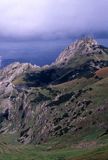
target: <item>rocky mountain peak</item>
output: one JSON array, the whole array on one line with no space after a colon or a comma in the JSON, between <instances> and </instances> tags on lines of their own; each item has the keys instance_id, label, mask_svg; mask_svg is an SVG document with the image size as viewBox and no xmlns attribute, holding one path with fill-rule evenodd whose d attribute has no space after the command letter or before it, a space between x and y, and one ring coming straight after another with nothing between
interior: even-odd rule
<instances>
[{"instance_id":1,"label":"rocky mountain peak","mask_svg":"<svg viewBox=\"0 0 108 160\"><path fill-rule=\"evenodd\" d=\"M56 64L61 63L67 62L69 59L73 57L77 54L82 55L86 55L95 53L100 52L101 49L99 45L95 39L87 37L88 38L84 38L77 40L66 48L60 55L56 60Z\"/></svg>"}]
</instances>

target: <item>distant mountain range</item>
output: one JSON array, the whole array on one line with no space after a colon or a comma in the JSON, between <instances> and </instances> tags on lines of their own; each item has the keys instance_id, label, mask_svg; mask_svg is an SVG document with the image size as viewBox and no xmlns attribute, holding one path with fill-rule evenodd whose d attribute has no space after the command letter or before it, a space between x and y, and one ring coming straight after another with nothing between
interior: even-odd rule
<instances>
[{"instance_id":1,"label":"distant mountain range","mask_svg":"<svg viewBox=\"0 0 108 160\"><path fill-rule=\"evenodd\" d=\"M12 59L3 59L3 56L1 59L1 68L5 67L10 64L17 62L24 63L28 62L34 64L35 64L35 62L33 63L34 60L30 61L29 59L18 59L20 58Z\"/></svg>"}]
</instances>

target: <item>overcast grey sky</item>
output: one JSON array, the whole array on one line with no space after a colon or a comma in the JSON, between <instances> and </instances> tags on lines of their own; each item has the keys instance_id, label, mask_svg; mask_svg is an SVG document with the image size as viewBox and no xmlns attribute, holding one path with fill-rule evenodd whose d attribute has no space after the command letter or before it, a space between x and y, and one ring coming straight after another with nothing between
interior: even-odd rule
<instances>
[{"instance_id":1,"label":"overcast grey sky","mask_svg":"<svg viewBox=\"0 0 108 160\"><path fill-rule=\"evenodd\" d=\"M83 34L89 34L98 33L100 37L103 36L107 37L108 27L108 0L0 0L0 38L1 40L5 38L6 39L11 38L20 39L18 38L25 39L45 39L43 40L49 39L64 38L72 36L75 36Z\"/></svg>"}]
</instances>

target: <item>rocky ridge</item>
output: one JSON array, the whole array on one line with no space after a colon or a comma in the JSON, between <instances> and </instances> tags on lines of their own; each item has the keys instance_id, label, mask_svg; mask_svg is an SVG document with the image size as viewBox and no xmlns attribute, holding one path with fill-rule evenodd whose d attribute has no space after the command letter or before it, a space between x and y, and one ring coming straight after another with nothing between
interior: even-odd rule
<instances>
[{"instance_id":1,"label":"rocky ridge","mask_svg":"<svg viewBox=\"0 0 108 160\"><path fill-rule=\"evenodd\" d=\"M101 47L97 42L95 39L91 38L83 38L79 40L77 40L66 48L60 55L56 60L56 64L66 63L77 54L82 55L89 55L94 54L98 52L98 53L102 53L103 52Z\"/></svg>"}]
</instances>

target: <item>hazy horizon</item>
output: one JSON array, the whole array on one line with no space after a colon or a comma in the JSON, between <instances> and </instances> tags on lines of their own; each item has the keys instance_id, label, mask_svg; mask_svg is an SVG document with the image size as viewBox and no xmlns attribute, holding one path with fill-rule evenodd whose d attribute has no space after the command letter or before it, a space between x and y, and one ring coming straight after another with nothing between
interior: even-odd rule
<instances>
[{"instance_id":1,"label":"hazy horizon","mask_svg":"<svg viewBox=\"0 0 108 160\"><path fill-rule=\"evenodd\" d=\"M41 66L43 65L50 64L55 61L55 60L59 55L67 46L73 42L74 42L75 39L67 39L67 40L43 41L38 41L18 42L0 42L0 56L2 56L2 59L8 59L13 60L12 63L15 59L15 61L19 60L21 62L26 62L36 64ZM108 45L108 39L97 39L98 43L103 45L107 47Z\"/></svg>"},{"instance_id":2,"label":"hazy horizon","mask_svg":"<svg viewBox=\"0 0 108 160\"><path fill-rule=\"evenodd\" d=\"M108 0L82 0L78 1L74 0L46 0L42 1L34 0L5 0L0 2L0 56L3 56L4 59L12 58L15 59L21 58L28 59L36 59L36 64L40 65L49 64L54 61L61 51L76 39L82 36L87 36L89 35L95 37L102 44L108 47L108 21L107 17L108 9L107 11L108 5Z\"/></svg>"}]
</instances>

